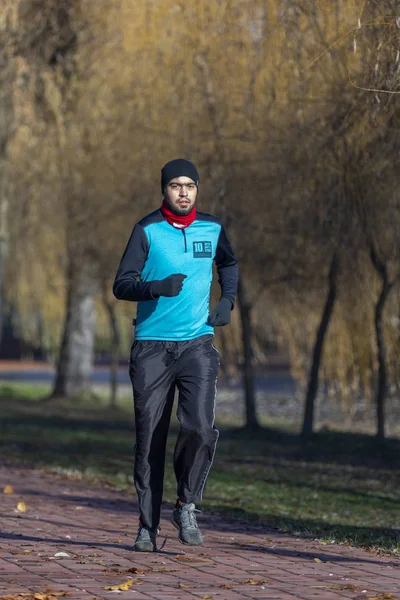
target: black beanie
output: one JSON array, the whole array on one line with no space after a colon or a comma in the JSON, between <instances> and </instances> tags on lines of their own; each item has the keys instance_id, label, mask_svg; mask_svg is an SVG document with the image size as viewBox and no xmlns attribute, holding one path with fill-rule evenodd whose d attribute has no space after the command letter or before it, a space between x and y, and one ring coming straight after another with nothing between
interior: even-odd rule
<instances>
[{"instance_id":1,"label":"black beanie","mask_svg":"<svg viewBox=\"0 0 400 600\"><path fill-rule=\"evenodd\" d=\"M162 193L166 185L173 179L179 177L184 176L188 177L194 181L197 187L199 186L199 175L196 166L192 162L185 159L175 159L165 164L161 171L161 187Z\"/></svg>"}]
</instances>

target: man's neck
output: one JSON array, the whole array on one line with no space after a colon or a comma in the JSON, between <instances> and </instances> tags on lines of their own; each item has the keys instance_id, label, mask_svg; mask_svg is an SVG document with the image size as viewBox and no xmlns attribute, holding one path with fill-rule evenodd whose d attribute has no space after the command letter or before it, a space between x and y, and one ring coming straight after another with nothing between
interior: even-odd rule
<instances>
[{"instance_id":1,"label":"man's neck","mask_svg":"<svg viewBox=\"0 0 400 600\"><path fill-rule=\"evenodd\" d=\"M186 215L179 215L174 213L171 209L164 198L160 209L163 216L168 223L174 227L178 229L184 229L191 225L196 218L196 206L194 206L190 213Z\"/></svg>"}]
</instances>

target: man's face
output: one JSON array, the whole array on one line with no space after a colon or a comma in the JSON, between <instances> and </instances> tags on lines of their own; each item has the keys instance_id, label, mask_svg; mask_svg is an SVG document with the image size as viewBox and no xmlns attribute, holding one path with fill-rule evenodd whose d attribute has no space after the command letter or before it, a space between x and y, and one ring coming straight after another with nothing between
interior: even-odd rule
<instances>
[{"instance_id":1,"label":"man's face","mask_svg":"<svg viewBox=\"0 0 400 600\"><path fill-rule=\"evenodd\" d=\"M195 205L198 191L197 187L193 180L185 176L181 176L173 179L168 183L164 190L164 197L170 209L177 215L188 215Z\"/></svg>"}]
</instances>

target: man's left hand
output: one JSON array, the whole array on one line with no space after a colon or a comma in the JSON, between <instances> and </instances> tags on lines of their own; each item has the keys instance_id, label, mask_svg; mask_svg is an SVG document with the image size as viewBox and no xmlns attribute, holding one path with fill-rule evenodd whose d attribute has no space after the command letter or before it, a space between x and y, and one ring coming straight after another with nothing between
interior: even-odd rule
<instances>
[{"instance_id":1,"label":"man's left hand","mask_svg":"<svg viewBox=\"0 0 400 600\"><path fill-rule=\"evenodd\" d=\"M230 323L230 315L232 307L231 301L226 298L221 298L216 306L210 314L208 319L207 324L211 326L224 326Z\"/></svg>"}]
</instances>

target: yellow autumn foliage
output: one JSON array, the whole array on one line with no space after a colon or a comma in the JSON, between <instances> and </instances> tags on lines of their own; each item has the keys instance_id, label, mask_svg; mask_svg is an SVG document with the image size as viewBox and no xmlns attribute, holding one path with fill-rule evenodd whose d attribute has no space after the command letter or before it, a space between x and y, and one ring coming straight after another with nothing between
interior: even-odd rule
<instances>
[{"instance_id":1,"label":"yellow autumn foliage","mask_svg":"<svg viewBox=\"0 0 400 600\"><path fill-rule=\"evenodd\" d=\"M246 0L179 1L173 0L70 2L62 20L55 0L46 0L41 11L24 16L22 0L8 0L0 24L10 48L19 48L13 59L13 123L8 146L9 248L6 275L7 300L17 311L24 338L37 340L38 314L44 324L44 344L56 353L63 323L69 263L92 260L99 280L109 290L126 240L135 221L160 204L159 172L162 165L175 156L186 156L197 162L201 175L201 209L215 212L225 219L253 300L256 358L263 363L263 335L289 353L294 374L303 383L307 375L313 343L326 294L326 277L333 240L321 233L327 209L326 182L339 177L344 210L355 173L368 189L382 172L391 172L380 149L392 115L389 102L377 101L358 88L381 88L385 83L384 61L390 74L396 63L395 51L384 40L396 40L396 23L390 11L379 13L372 2L306 2ZM376 365L373 313L380 283L365 251L359 253L360 267L348 261L340 278L340 292L324 351L323 369L326 380L340 382L342 399L359 383L368 391ZM392 381L399 383L398 291L395 287L386 307L385 329ZM217 333L233 367L240 359L240 322L236 311L230 330ZM126 351L130 344L132 307L120 302L118 309ZM110 333L107 316L98 296L98 338L106 345ZM38 40L34 33L48 21L52 32ZM391 272L398 273L398 253L383 253L392 259ZM375 175L365 157L377 153ZM381 190L383 206L391 185ZM289 265L294 274L286 277ZM57 34L62 42L58 51Z\"/></svg>"}]
</instances>

